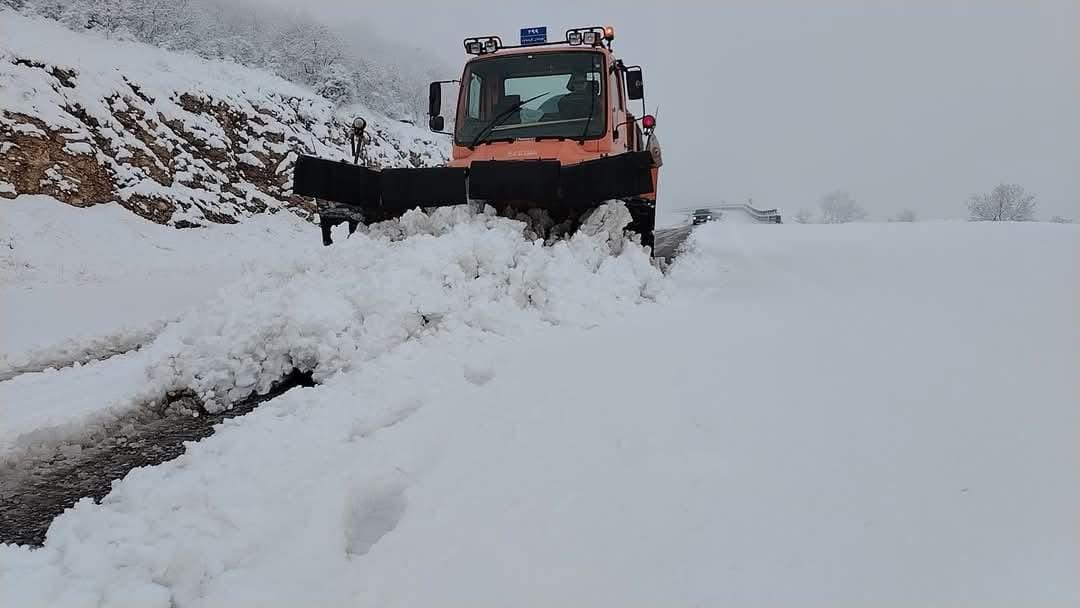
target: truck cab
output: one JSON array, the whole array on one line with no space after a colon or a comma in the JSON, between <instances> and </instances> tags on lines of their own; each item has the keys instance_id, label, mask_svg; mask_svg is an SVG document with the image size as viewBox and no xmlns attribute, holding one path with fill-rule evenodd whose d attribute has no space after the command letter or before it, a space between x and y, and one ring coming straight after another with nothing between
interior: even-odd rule
<instances>
[{"instance_id":1,"label":"truck cab","mask_svg":"<svg viewBox=\"0 0 1080 608\"><path fill-rule=\"evenodd\" d=\"M637 67L628 67L612 52L613 26L570 29L562 41L526 42L519 46L505 47L499 37L468 38L463 42L467 53L475 56L466 63L460 80L431 83L431 129L442 133L445 122L441 114L441 84L460 83L455 112L450 167L468 167L475 161L555 160L566 166L629 152L653 151L659 161L659 143L652 134L656 119L642 112L636 117L628 105L635 100L643 100L642 71ZM641 198L654 199L658 172L653 169L654 190Z\"/></svg>"}]
</instances>

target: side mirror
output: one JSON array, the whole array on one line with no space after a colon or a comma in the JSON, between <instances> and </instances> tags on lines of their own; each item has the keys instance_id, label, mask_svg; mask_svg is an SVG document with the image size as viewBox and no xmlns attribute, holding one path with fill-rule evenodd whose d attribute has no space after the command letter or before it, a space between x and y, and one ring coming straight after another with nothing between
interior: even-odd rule
<instances>
[{"instance_id":1,"label":"side mirror","mask_svg":"<svg viewBox=\"0 0 1080 608\"><path fill-rule=\"evenodd\" d=\"M443 131L445 125L444 122L444 117L437 115L430 117L429 122L429 126L432 131L440 132Z\"/></svg>"},{"instance_id":2,"label":"side mirror","mask_svg":"<svg viewBox=\"0 0 1080 608\"><path fill-rule=\"evenodd\" d=\"M644 98L643 77L642 72L640 68L627 69L625 73L626 84L628 97L631 100L639 100Z\"/></svg>"},{"instance_id":3,"label":"side mirror","mask_svg":"<svg viewBox=\"0 0 1080 608\"><path fill-rule=\"evenodd\" d=\"M441 115L442 102L441 99L441 82L431 82L429 90L429 115L433 117Z\"/></svg>"}]
</instances>

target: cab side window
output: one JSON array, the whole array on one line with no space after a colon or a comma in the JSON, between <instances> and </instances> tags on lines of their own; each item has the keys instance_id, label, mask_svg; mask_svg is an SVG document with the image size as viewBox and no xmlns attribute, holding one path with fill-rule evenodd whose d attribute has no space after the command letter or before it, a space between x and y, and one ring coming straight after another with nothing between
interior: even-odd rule
<instances>
[{"instance_id":1,"label":"cab side window","mask_svg":"<svg viewBox=\"0 0 1080 608\"><path fill-rule=\"evenodd\" d=\"M621 76L618 70L610 72L609 87L610 95L612 95L612 106L619 111L624 110L623 92L623 88L621 85Z\"/></svg>"}]
</instances>

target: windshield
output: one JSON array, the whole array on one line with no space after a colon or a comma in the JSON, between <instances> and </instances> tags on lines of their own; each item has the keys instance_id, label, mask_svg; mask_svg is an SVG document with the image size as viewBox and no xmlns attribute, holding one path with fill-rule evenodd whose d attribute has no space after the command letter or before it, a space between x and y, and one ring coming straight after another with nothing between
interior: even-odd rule
<instances>
[{"instance_id":1,"label":"windshield","mask_svg":"<svg viewBox=\"0 0 1080 608\"><path fill-rule=\"evenodd\" d=\"M461 105L457 114L456 141L461 145L469 145L473 142L542 137L561 138L599 138L606 130L606 114L603 110L603 56L594 52L559 52L552 53L519 54L472 61L464 75Z\"/></svg>"}]
</instances>

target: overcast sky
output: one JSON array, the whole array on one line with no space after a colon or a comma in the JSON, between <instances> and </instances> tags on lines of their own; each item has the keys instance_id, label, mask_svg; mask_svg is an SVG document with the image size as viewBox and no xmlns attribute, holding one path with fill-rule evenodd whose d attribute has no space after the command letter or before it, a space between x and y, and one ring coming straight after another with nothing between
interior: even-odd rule
<instances>
[{"instance_id":1,"label":"overcast sky","mask_svg":"<svg viewBox=\"0 0 1080 608\"><path fill-rule=\"evenodd\" d=\"M757 0L734 1L482 0L383 2L305 0L305 10L343 22L351 18L378 23L378 33L439 53L457 78L464 57L460 40L467 35L497 34L510 44L520 27L546 25L558 35L570 26L612 24L617 28L616 51L628 64L643 65L649 111L659 108L657 132L665 151L659 196L668 208L753 199L756 206L781 208L789 215L835 189L846 190L880 220L907 206L926 218L966 216L965 199L1002 182L1018 183L1039 197L1038 216L1064 215L1080 220L1080 0L945 1L941 0L871 1L817 0L813 2Z\"/></svg>"}]
</instances>

